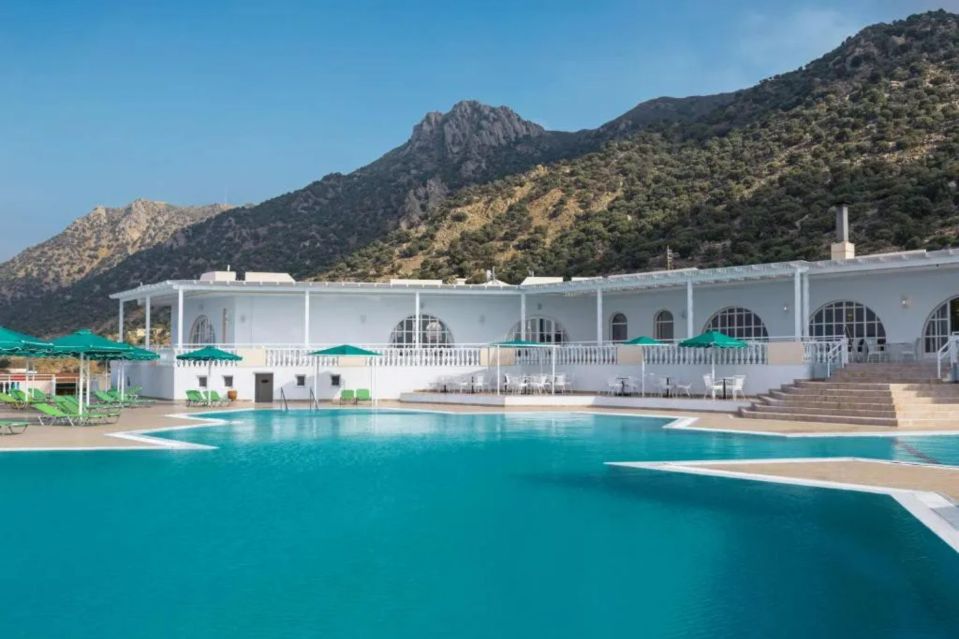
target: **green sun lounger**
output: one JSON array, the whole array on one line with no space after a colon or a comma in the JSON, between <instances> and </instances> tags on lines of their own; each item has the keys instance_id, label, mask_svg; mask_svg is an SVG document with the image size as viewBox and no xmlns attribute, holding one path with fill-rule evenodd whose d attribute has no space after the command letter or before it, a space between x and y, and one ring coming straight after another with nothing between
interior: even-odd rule
<instances>
[{"instance_id":1,"label":"green sun lounger","mask_svg":"<svg viewBox=\"0 0 959 639\"><path fill-rule=\"evenodd\" d=\"M340 391L339 400L341 404L346 403L356 403L356 399L354 391L351 389L344 389Z\"/></svg>"},{"instance_id":2,"label":"green sun lounger","mask_svg":"<svg viewBox=\"0 0 959 639\"><path fill-rule=\"evenodd\" d=\"M49 404L41 403L33 404L33 407L42 414L38 418L41 425L62 424L66 423L72 426L77 422L82 421L66 413L60 409Z\"/></svg>"},{"instance_id":3,"label":"green sun lounger","mask_svg":"<svg viewBox=\"0 0 959 639\"><path fill-rule=\"evenodd\" d=\"M30 399L25 392L19 389L11 389L8 394L13 397L16 401L21 403L23 405L30 403Z\"/></svg>"},{"instance_id":4,"label":"green sun lounger","mask_svg":"<svg viewBox=\"0 0 959 639\"><path fill-rule=\"evenodd\" d=\"M198 406L207 405L207 398L197 390L186 390L187 401L186 402L187 406Z\"/></svg>"},{"instance_id":5,"label":"green sun lounger","mask_svg":"<svg viewBox=\"0 0 959 639\"><path fill-rule=\"evenodd\" d=\"M208 397L211 403L220 406L225 406L230 404L232 401L228 398L221 397L216 390L210 390L208 393Z\"/></svg>"},{"instance_id":6,"label":"green sun lounger","mask_svg":"<svg viewBox=\"0 0 959 639\"><path fill-rule=\"evenodd\" d=\"M8 393L4 393L0 392L0 402L1 402L10 406L17 409L23 408L26 405Z\"/></svg>"},{"instance_id":7,"label":"green sun lounger","mask_svg":"<svg viewBox=\"0 0 959 639\"><path fill-rule=\"evenodd\" d=\"M31 391L31 397L30 395L31 402L51 403L51 398L45 393L36 388L32 388Z\"/></svg>"},{"instance_id":8,"label":"green sun lounger","mask_svg":"<svg viewBox=\"0 0 959 639\"><path fill-rule=\"evenodd\" d=\"M18 420L9 420L5 419L0 421L0 435L14 435L23 433L29 425L30 422Z\"/></svg>"},{"instance_id":9,"label":"green sun lounger","mask_svg":"<svg viewBox=\"0 0 959 639\"><path fill-rule=\"evenodd\" d=\"M84 419L91 422L108 423L116 422L121 414L119 408L97 405L86 408L81 415L79 405L75 398L67 396L61 396L56 398L56 404L58 408L75 419Z\"/></svg>"},{"instance_id":10,"label":"green sun lounger","mask_svg":"<svg viewBox=\"0 0 959 639\"><path fill-rule=\"evenodd\" d=\"M370 402L372 401L370 389L361 388L356 390L355 399L356 403L363 402Z\"/></svg>"}]
</instances>

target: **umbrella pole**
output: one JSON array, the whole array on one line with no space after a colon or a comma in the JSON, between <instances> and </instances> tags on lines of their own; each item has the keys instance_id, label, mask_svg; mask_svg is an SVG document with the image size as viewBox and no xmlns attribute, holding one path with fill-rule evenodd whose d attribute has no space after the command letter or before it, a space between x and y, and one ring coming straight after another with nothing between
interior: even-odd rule
<instances>
[{"instance_id":1,"label":"umbrella pole","mask_svg":"<svg viewBox=\"0 0 959 639\"><path fill-rule=\"evenodd\" d=\"M84 357L82 353L80 355L80 361L78 373L77 392L77 396L79 408L79 412L82 416L84 407L84 393L83 389L84 373Z\"/></svg>"},{"instance_id":2,"label":"umbrella pole","mask_svg":"<svg viewBox=\"0 0 959 639\"><path fill-rule=\"evenodd\" d=\"M711 348L711 382L714 386L716 382L715 363L715 348ZM715 398L715 391L711 391L713 392L713 398Z\"/></svg>"},{"instance_id":3,"label":"umbrella pole","mask_svg":"<svg viewBox=\"0 0 959 639\"><path fill-rule=\"evenodd\" d=\"M317 401L318 385L319 357L314 356L314 369L313 392L313 402L316 403ZM311 412L314 406L311 403Z\"/></svg>"},{"instance_id":4,"label":"umbrella pole","mask_svg":"<svg viewBox=\"0 0 959 639\"><path fill-rule=\"evenodd\" d=\"M642 349L643 359L641 369L641 393L642 397L645 397L646 373L645 348Z\"/></svg>"},{"instance_id":5,"label":"umbrella pole","mask_svg":"<svg viewBox=\"0 0 959 639\"><path fill-rule=\"evenodd\" d=\"M500 371L500 348L498 345L496 348L497 373L496 378L496 391L497 395L500 395L501 374Z\"/></svg>"},{"instance_id":6,"label":"umbrella pole","mask_svg":"<svg viewBox=\"0 0 959 639\"><path fill-rule=\"evenodd\" d=\"M207 394L206 392L207 401L207 405L211 407L211 394L212 372L212 360L209 360L208 363L207 388Z\"/></svg>"},{"instance_id":7,"label":"umbrella pole","mask_svg":"<svg viewBox=\"0 0 959 639\"><path fill-rule=\"evenodd\" d=\"M370 369L370 376L371 398L371 402L372 406L376 406L375 382L375 378L374 363L370 357L367 358Z\"/></svg>"}]
</instances>

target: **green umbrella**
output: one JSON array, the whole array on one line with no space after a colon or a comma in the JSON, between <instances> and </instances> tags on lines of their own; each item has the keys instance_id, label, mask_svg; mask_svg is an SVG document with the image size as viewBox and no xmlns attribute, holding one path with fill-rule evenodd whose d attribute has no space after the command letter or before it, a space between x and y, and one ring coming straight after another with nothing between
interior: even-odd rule
<instances>
[{"instance_id":1,"label":"green umbrella","mask_svg":"<svg viewBox=\"0 0 959 639\"><path fill-rule=\"evenodd\" d=\"M719 331L707 331L707 332L683 341L679 345L686 348L735 349L744 348L748 346L747 342L729 336ZM711 353L711 378L715 383L715 349Z\"/></svg>"},{"instance_id":2,"label":"green umbrella","mask_svg":"<svg viewBox=\"0 0 959 639\"><path fill-rule=\"evenodd\" d=\"M624 342L623 345L638 346L668 346L668 344L659 340L646 336L640 336ZM645 397L646 367L645 355L642 363L641 376L641 392L643 397Z\"/></svg>"},{"instance_id":3,"label":"green umbrella","mask_svg":"<svg viewBox=\"0 0 959 639\"><path fill-rule=\"evenodd\" d=\"M200 349L177 355L175 359L187 361L204 361L208 363L208 368L207 383L208 389L212 379L212 365L214 361L238 361L243 360L241 356L217 348L212 346L207 346ZM209 393L209 389L207 395L207 403L210 404Z\"/></svg>"},{"instance_id":4,"label":"green umbrella","mask_svg":"<svg viewBox=\"0 0 959 639\"><path fill-rule=\"evenodd\" d=\"M177 355L175 359L187 361L204 361L208 362L219 361L238 361L243 360L241 356L222 350L212 346L207 346L200 349Z\"/></svg>"},{"instance_id":5,"label":"green umbrella","mask_svg":"<svg viewBox=\"0 0 959 639\"><path fill-rule=\"evenodd\" d=\"M679 345L686 348L744 348L748 345L746 341L731 337L719 331L708 331L692 338L682 341Z\"/></svg>"},{"instance_id":6,"label":"green umbrella","mask_svg":"<svg viewBox=\"0 0 959 639\"><path fill-rule=\"evenodd\" d=\"M339 357L344 356L379 357L380 353L348 344L344 344L319 350L309 353L309 355L318 357L323 356ZM318 389L319 359L315 359L315 367L313 395L315 402ZM370 366L370 389L371 399L375 405L376 400L374 391L375 383L374 371L372 366Z\"/></svg>"},{"instance_id":7,"label":"green umbrella","mask_svg":"<svg viewBox=\"0 0 959 639\"><path fill-rule=\"evenodd\" d=\"M380 356L380 353L351 345L345 344L312 352L308 355L317 356L368 356L366 357Z\"/></svg>"},{"instance_id":8,"label":"green umbrella","mask_svg":"<svg viewBox=\"0 0 959 639\"><path fill-rule=\"evenodd\" d=\"M551 368L552 372L551 395L554 391L555 383L555 344L538 342L520 339L509 340L491 343L490 346L496 347L497 351L497 364L496 387L497 395L500 395L501 372L500 374L500 359L499 352L501 348L549 348L553 349L551 353Z\"/></svg>"},{"instance_id":9,"label":"green umbrella","mask_svg":"<svg viewBox=\"0 0 959 639\"><path fill-rule=\"evenodd\" d=\"M6 355L22 355L28 357L44 354L55 348L51 342L27 335L4 327L0 327L0 352Z\"/></svg>"},{"instance_id":10,"label":"green umbrella","mask_svg":"<svg viewBox=\"0 0 959 639\"><path fill-rule=\"evenodd\" d=\"M93 360L106 361L123 358L124 354L130 351L133 347L127 344L113 341L101 336L97 335L88 329L83 329L70 334L50 340L55 349L47 355L71 357L78 357L80 361L80 377L78 389L80 398L79 404L81 414L85 403L89 404L90 399L89 368L89 362ZM84 393L84 379L86 379L86 392Z\"/></svg>"}]
</instances>

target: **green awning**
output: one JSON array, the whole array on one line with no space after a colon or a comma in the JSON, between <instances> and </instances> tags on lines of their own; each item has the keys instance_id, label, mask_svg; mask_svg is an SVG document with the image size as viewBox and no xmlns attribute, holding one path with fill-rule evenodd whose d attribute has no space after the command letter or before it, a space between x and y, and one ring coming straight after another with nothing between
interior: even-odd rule
<instances>
[{"instance_id":1,"label":"green awning","mask_svg":"<svg viewBox=\"0 0 959 639\"><path fill-rule=\"evenodd\" d=\"M175 359L190 361L238 361L243 360L241 356L211 346L207 346L200 349L177 355Z\"/></svg>"},{"instance_id":2,"label":"green awning","mask_svg":"<svg viewBox=\"0 0 959 639\"><path fill-rule=\"evenodd\" d=\"M681 342L679 346L687 348L744 348L748 345L745 341L734 338L718 331L707 331L707 332Z\"/></svg>"},{"instance_id":3,"label":"green awning","mask_svg":"<svg viewBox=\"0 0 959 639\"><path fill-rule=\"evenodd\" d=\"M54 345L50 342L15 331L11 329L0 327L0 353L6 355L10 355L30 357L41 356L46 354L54 349Z\"/></svg>"},{"instance_id":4,"label":"green awning","mask_svg":"<svg viewBox=\"0 0 959 639\"><path fill-rule=\"evenodd\" d=\"M622 343L625 345L656 346L663 346L668 344L647 336L640 336L624 342Z\"/></svg>"},{"instance_id":5,"label":"green awning","mask_svg":"<svg viewBox=\"0 0 959 639\"><path fill-rule=\"evenodd\" d=\"M494 342L489 346L504 348L547 348L555 345L551 343L544 343L518 339L508 340L509 341Z\"/></svg>"},{"instance_id":6,"label":"green awning","mask_svg":"<svg viewBox=\"0 0 959 639\"><path fill-rule=\"evenodd\" d=\"M380 353L351 345L345 344L312 352L308 355L317 356L364 356L369 357L380 356Z\"/></svg>"}]
</instances>

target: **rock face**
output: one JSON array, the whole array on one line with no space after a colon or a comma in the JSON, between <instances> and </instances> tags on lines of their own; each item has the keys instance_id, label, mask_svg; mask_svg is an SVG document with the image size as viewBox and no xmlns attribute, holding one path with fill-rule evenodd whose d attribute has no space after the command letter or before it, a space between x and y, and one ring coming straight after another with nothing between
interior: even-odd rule
<instances>
[{"instance_id":1,"label":"rock face","mask_svg":"<svg viewBox=\"0 0 959 639\"><path fill-rule=\"evenodd\" d=\"M0 298L10 301L54 291L88 276L113 267L128 256L166 241L177 231L222 212L230 207L223 205L193 206L178 206L162 202L139 199L121 208L98 206L72 223L61 233L42 243L27 249L0 266Z\"/></svg>"}]
</instances>

